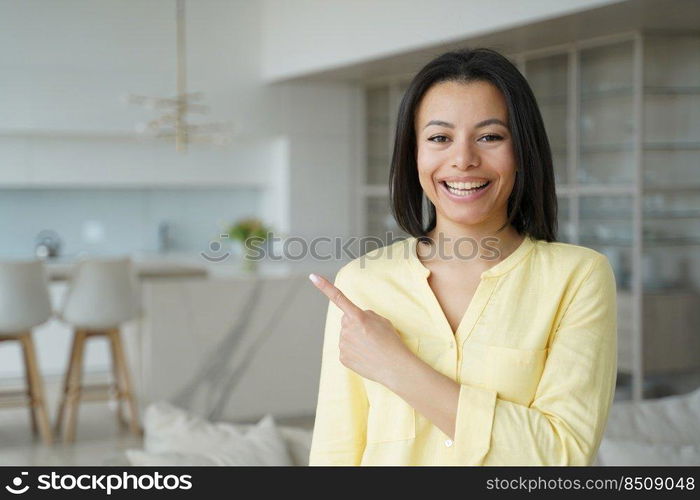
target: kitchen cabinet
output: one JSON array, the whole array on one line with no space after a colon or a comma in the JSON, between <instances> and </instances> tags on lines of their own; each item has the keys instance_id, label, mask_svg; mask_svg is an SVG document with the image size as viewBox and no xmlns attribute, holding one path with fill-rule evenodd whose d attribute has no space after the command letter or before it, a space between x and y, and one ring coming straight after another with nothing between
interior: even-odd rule
<instances>
[{"instance_id":1,"label":"kitchen cabinet","mask_svg":"<svg viewBox=\"0 0 700 500\"><path fill-rule=\"evenodd\" d=\"M286 159L279 154L284 137L269 138L266 142L254 141L238 142L233 146L221 146L193 145L186 154L177 152L172 143L149 140L132 133L73 132L30 130L24 131L0 130L0 150L3 160L0 166L0 188L35 188L78 187L91 188L108 187L112 188L167 187L248 187L262 189L268 184L276 182L275 169L285 168Z\"/></svg>"},{"instance_id":2,"label":"kitchen cabinet","mask_svg":"<svg viewBox=\"0 0 700 500\"><path fill-rule=\"evenodd\" d=\"M143 283L144 308L148 311L140 323L140 328L136 373L139 400L142 407L160 400L167 400L196 413L218 419L257 419L270 412L279 418L314 414L317 397L324 327L329 301L309 283L308 273L293 272L277 275L225 277L206 280L153 280ZM333 273L329 272L324 275L333 282Z\"/></svg>"}]
</instances>

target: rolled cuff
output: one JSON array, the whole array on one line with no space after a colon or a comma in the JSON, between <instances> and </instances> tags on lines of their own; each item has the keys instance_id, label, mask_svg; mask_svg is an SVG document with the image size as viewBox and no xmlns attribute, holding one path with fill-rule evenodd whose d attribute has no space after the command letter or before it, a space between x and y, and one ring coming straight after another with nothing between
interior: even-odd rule
<instances>
[{"instance_id":1,"label":"rolled cuff","mask_svg":"<svg viewBox=\"0 0 700 500\"><path fill-rule=\"evenodd\" d=\"M466 385L461 385L459 396L455 426L454 451L456 461L462 465L481 465L491 446L491 438L497 398L497 391Z\"/></svg>"}]
</instances>

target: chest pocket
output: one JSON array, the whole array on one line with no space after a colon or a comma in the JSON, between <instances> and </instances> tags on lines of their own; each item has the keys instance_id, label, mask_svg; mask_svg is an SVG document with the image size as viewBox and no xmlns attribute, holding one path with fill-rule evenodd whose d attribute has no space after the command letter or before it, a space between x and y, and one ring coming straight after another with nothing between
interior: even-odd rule
<instances>
[{"instance_id":1,"label":"chest pocket","mask_svg":"<svg viewBox=\"0 0 700 500\"><path fill-rule=\"evenodd\" d=\"M528 406L532 403L546 362L547 350L526 350L467 342L464 346L460 375L462 383L472 384L496 391L499 398L523 405Z\"/></svg>"},{"instance_id":2,"label":"chest pocket","mask_svg":"<svg viewBox=\"0 0 700 500\"><path fill-rule=\"evenodd\" d=\"M400 397L381 384L370 380L365 380L369 406L367 426L367 443L377 443L413 439L415 435L415 410ZM419 344L419 338L403 338L404 342L414 354L418 354Z\"/></svg>"}]
</instances>

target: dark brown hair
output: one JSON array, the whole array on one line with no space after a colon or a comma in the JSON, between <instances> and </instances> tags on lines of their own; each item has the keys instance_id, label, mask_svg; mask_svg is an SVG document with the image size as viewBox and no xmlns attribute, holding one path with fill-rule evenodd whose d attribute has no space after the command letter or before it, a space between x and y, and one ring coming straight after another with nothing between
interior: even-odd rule
<instances>
[{"instance_id":1,"label":"dark brown hair","mask_svg":"<svg viewBox=\"0 0 700 500\"><path fill-rule=\"evenodd\" d=\"M452 81L467 83L481 81L490 83L500 90L507 104L509 127L513 142L517 173L507 209L508 220L501 230L510 223L521 234L547 241L556 241L557 227L557 202L551 152L543 121L533 93L526 79L506 57L491 49L479 48L452 51L435 58L419 71L408 87L402 99L399 110L390 173L390 193L392 213L401 228L414 237L423 237L436 226L436 207L427 199L428 225L423 224L423 191L419 181L416 157L417 149L414 122L419 103L429 88L438 83Z\"/></svg>"}]
</instances>

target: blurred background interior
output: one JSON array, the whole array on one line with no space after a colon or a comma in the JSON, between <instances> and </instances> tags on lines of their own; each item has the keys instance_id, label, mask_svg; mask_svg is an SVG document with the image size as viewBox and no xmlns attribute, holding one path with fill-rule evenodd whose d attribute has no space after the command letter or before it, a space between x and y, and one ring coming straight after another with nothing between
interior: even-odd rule
<instances>
[{"instance_id":1,"label":"blurred background interior","mask_svg":"<svg viewBox=\"0 0 700 500\"><path fill-rule=\"evenodd\" d=\"M143 432L162 432L168 416L178 415L181 432L200 418L264 431L261 416L273 415L293 463L302 463L315 408L326 301L305 279L312 270L330 277L349 259L293 259L302 249L290 243L282 259L250 263L231 227L254 219L281 237L335 237L401 235L389 212L387 182L397 106L411 76L432 57L454 47L489 46L513 59L531 84L544 117L553 151L559 203L559 240L600 250L612 262L618 286L619 368L616 400L598 463L625 465L656 463L700 465L700 107L700 3L693 0L505 0L498 2L434 0L429 8L418 0L158 0L154 1L0 0L0 341L0 455L0 464L76 464L167 463L143 442ZM168 450L188 452L183 443Z\"/></svg>"}]
</instances>

